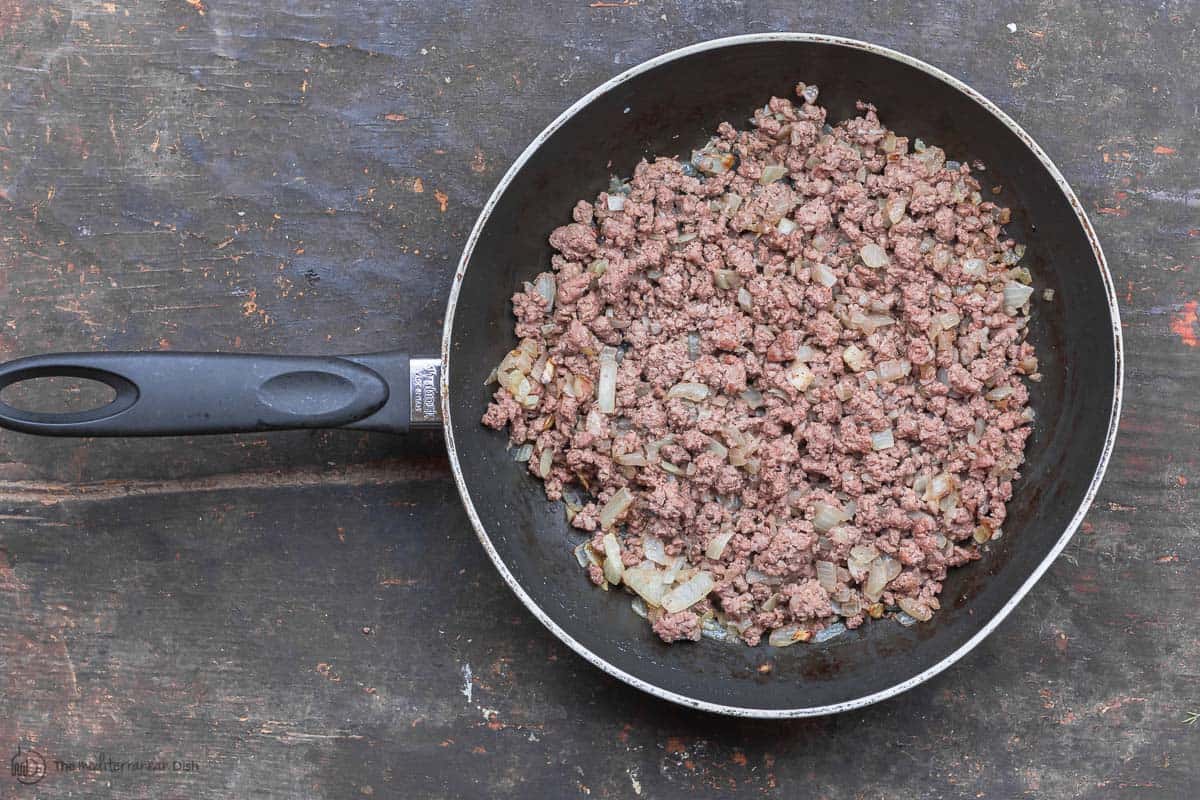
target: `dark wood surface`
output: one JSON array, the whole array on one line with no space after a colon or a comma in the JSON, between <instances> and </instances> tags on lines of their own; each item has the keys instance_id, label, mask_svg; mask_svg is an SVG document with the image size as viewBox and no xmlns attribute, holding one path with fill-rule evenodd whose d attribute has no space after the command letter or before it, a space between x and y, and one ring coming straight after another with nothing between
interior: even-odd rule
<instances>
[{"instance_id":1,"label":"dark wood surface","mask_svg":"<svg viewBox=\"0 0 1200 800\"><path fill-rule=\"evenodd\" d=\"M903 49L968 81L1014 115L1058 162L1096 223L1120 291L1129 359L1123 429L1108 478L1081 533L1009 621L959 665L899 699L838 717L783 723L737 721L687 712L630 690L579 660L527 615L491 567L458 504L439 439L323 432L165 440L47 440L0 432L0 755L31 745L49 759L191 760L197 771L57 772L29 787L0 772L0 797L242 798L671 796L1185 798L1200 784L1200 691L1197 511L1200 193L1196 145L1200 11L1194 3L958 3L492 2L475 4L213 0L0 0L0 352L6 358L50 350L162 348L322 353L435 348L451 269L475 215L503 171L535 133L574 98L629 65L683 44L732 33L796 29L848 35Z\"/></svg>"}]
</instances>

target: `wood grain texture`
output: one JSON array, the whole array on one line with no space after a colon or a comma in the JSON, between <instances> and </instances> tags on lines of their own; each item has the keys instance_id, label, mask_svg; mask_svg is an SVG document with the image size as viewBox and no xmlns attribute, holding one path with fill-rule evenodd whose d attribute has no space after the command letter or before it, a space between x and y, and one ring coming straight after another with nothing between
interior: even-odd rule
<instances>
[{"instance_id":1,"label":"wood grain texture","mask_svg":"<svg viewBox=\"0 0 1200 800\"><path fill-rule=\"evenodd\" d=\"M965 79L1014 115L1057 161L1096 222L1120 291L1129 359L1126 413L1111 472L1081 533L1009 621L954 669L900 698L852 714L787 724L737 721L689 713L629 690L573 656L526 614L490 566L458 505L438 439L325 432L148 441L46 440L0 432L0 756L20 741L64 762L91 758L195 760L198 772L52 773L35 788L0 773L0 797L226 798L233 797L668 797L672 796L1186 798L1200 781L1200 726L1183 723L1200 705L1200 640L1195 613L1200 547L1196 500L1200 357L1200 176L1195 130L1200 122L1200 11L1194 3L960 2L527 2L436 3L286 0L0 0L0 354L7 358L54 349L163 348L315 353L435 348L452 266L477 211L507 165L542 126L580 94L629 65L683 44L746 31L811 30L863 38L908 52Z\"/></svg>"}]
</instances>

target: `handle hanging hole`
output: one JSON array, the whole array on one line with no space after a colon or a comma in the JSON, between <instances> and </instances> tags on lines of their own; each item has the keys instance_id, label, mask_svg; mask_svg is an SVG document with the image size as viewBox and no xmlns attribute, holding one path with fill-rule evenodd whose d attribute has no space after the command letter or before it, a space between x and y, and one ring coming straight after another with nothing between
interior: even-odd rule
<instances>
[{"instance_id":1,"label":"handle hanging hole","mask_svg":"<svg viewBox=\"0 0 1200 800\"><path fill-rule=\"evenodd\" d=\"M117 398L117 392L113 387L104 382L83 377L56 375L52 376L31 377L12 383L0 390L0 401L21 411L57 414L85 412L101 408L110 404Z\"/></svg>"}]
</instances>

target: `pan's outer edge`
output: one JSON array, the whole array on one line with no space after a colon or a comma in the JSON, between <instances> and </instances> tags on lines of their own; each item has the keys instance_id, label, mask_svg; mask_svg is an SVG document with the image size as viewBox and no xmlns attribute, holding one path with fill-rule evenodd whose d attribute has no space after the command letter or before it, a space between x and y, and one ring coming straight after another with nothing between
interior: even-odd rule
<instances>
[{"instance_id":1,"label":"pan's outer edge","mask_svg":"<svg viewBox=\"0 0 1200 800\"><path fill-rule=\"evenodd\" d=\"M1028 593L1070 541L1092 503L1104 476L1115 442L1122 402L1124 371L1124 355L1119 313L1113 282L1098 238L1079 200L1054 163L1026 131L987 98L954 77L918 59L890 49L862 41L819 34L786 32L743 35L701 42L657 56L626 71L597 87L564 111L537 136L510 167L485 204L466 243L451 289L444 325L442 347L441 399L446 443L454 479L471 522L488 555L508 585L534 616L565 644L594 665L631 686L677 704L706 711L740 717L778 719L818 716L851 710L889 699L930 679L957 662L991 633ZM1053 178L1076 213L1079 223L1091 244L1107 296L1115 351L1114 390L1109 425L1102 453L1084 499L1052 550L995 616L961 647L924 671L882 691L837 704L785 709L768 709L726 705L703 701L661 688L616 667L569 636L529 596L508 569L492 543L473 504L462 474L454 439L448 390L449 363L454 319L459 290L476 243L496 204L528 159L559 127L598 97L635 76L663 64L693 54L735 45L780 41L822 44L854 48L884 56L922 71L964 93L1020 137Z\"/></svg>"}]
</instances>

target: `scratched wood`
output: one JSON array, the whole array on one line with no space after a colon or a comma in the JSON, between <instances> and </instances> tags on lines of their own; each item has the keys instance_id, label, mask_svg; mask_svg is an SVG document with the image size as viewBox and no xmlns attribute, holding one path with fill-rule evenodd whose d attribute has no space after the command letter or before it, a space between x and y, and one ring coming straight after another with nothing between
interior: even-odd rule
<instances>
[{"instance_id":1,"label":"scratched wood","mask_svg":"<svg viewBox=\"0 0 1200 800\"><path fill-rule=\"evenodd\" d=\"M957 667L899 699L840 717L780 724L721 720L653 702L586 665L530 620L489 565L457 503L438 440L325 432L149 441L57 441L0 433L0 757L21 745L63 762L93 759L196 761L195 771L56 772L31 788L0 772L0 797L482 797L663 796L1183 798L1200 782L1200 725L1184 723L1200 706L1200 641L1195 612L1200 545L1196 499L1200 356L1200 185L1196 145L1200 12L1193 2L1094 4L1057 0L953 3L493 2L479 4L300 0L0 0L0 353L7 358L53 349L173 348L315 353L434 348L453 261L485 196L528 139L574 98L621 69L676 46L735 32L808 29L854 36L902 49L964 78L1013 114L1059 163L1096 222L1120 290L1129 358L1124 428L1108 478L1082 532L1010 620Z\"/></svg>"}]
</instances>

